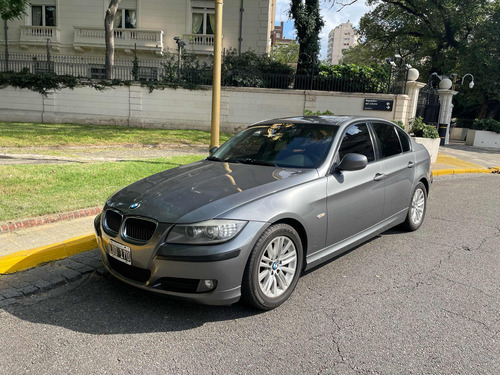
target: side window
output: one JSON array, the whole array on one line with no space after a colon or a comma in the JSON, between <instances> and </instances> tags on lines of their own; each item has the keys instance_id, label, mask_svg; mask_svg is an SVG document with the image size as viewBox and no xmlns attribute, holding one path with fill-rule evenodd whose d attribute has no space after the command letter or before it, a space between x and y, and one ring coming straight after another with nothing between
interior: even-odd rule
<instances>
[{"instance_id":1,"label":"side window","mask_svg":"<svg viewBox=\"0 0 500 375\"><path fill-rule=\"evenodd\" d=\"M389 157L398 154L402 154L402 150L398 135L397 135L395 127L391 125L380 123L373 123L373 127L377 136L380 147L380 158Z\"/></svg>"},{"instance_id":2,"label":"side window","mask_svg":"<svg viewBox=\"0 0 500 375\"><path fill-rule=\"evenodd\" d=\"M410 141L408 134L406 134L406 132L399 128L396 128L400 139L403 150L403 152L407 152L411 150Z\"/></svg>"},{"instance_id":3,"label":"side window","mask_svg":"<svg viewBox=\"0 0 500 375\"><path fill-rule=\"evenodd\" d=\"M374 150L373 146L368 129L367 124L357 124L349 127L344 135L340 146L339 153L340 160L342 160L345 155L349 153L356 153L361 154L366 156L369 163L375 159L374 154Z\"/></svg>"}]
</instances>

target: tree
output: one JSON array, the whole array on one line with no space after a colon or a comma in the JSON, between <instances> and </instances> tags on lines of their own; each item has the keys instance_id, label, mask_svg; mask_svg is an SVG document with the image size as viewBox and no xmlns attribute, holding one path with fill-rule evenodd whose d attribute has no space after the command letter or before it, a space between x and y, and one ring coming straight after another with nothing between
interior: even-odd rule
<instances>
[{"instance_id":1,"label":"tree","mask_svg":"<svg viewBox=\"0 0 500 375\"><path fill-rule=\"evenodd\" d=\"M106 48L105 59L106 79L113 79L114 53L114 21L115 17L119 4L122 0L110 0L108 8L106 11L104 23L105 33L105 40Z\"/></svg>"},{"instance_id":2,"label":"tree","mask_svg":"<svg viewBox=\"0 0 500 375\"><path fill-rule=\"evenodd\" d=\"M7 21L19 18L25 13L25 9L30 4L29 0L0 0L0 15L4 22L5 44L5 70L8 71L9 69L9 63L8 40L8 30Z\"/></svg>"},{"instance_id":3,"label":"tree","mask_svg":"<svg viewBox=\"0 0 500 375\"><path fill-rule=\"evenodd\" d=\"M294 41L289 44L278 44L273 47L270 53L270 56L272 60L285 64L295 64L298 62L299 54L299 45Z\"/></svg>"},{"instance_id":4,"label":"tree","mask_svg":"<svg viewBox=\"0 0 500 375\"><path fill-rule=\"evenodd\" d=\"M469 90L467 86L460 89L456 99L458 103L455 113L475 106L475 114L470 113L466 116L498 116L499 110L495 109L499 102L500 95L497 83L500 76L497 62L500 58L498 43L499 26L498 18L500 14L498 1L484 0L368 0L366 4L374 6L373 10L362 17L360 21L360 31L362 38L362 43L346 54L345 61L360 63L372 56L381 59L399 54L407 61L419 69L424 80L432 73L445 74L458 73L460 77L467 73L473 73L476 79L474 90Z\"/></svg>"},{"instance_id":5,"label":"tree","mask_svg":"<svg viewBox=\"0 0 500 375\"><path fill-rule=\"evenodd\" d=\"M313 75L317 70L318 62L318 57L320 49L319 40L319 34L324 25L324 22L320 14L319 5L319 0L291 0L291 6L289 14L294 21L294 25L296 30L299 47L299 57L297 69L297 74Z\"/></svg>"}]
</instances>

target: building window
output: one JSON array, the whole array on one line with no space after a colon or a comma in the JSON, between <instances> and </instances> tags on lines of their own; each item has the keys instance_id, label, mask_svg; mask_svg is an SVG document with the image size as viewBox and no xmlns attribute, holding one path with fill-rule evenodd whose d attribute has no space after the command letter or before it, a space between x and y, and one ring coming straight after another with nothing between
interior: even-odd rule
<instances>
[{"instance_id":1,"label":"building window","mask_svg":"<svg viewBox=\"0 0 500 375\"><path fill-rule=\"evenodd\" d=\"M133 29L137 28L137 18L136 13L137 13L135 9L118 9L115 15L114 24L114 29L120 28Z\"/></svg>"},{"instance_id":2,"label":"building window","mask_svg":"<svg viewBox=\"0 0 500 375\"><path fill-rule=\"evenodd\" d=\"M193 7L192 12L192 34L214 34L215 22L215 16L213 8L197 8Z\"/></svg>"},{"instance_id":3,"label":"building window","mask_svg":"<svg viewBox=\"0 0 500 375\"><path fill-rule=\"evenodd\" d=\"M37 6L32 6L32 26L56 26L56 6L40 5Z\"/></svg>"}]
</instances>

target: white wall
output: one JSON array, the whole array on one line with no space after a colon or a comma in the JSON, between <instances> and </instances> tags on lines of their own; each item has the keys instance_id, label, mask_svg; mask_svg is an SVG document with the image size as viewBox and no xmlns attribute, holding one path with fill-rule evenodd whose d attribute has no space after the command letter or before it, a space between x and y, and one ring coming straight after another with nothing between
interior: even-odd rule
<instances>
[{"instance_id":1,"label":"white wall","mask_svg":"<svg viewBox=\"0 0 500 375\"><path fill-rule=\"evenodd\" d=\"M172 89L156 90L149 94L148 88L136 85L106 89L101 91L86 87L60 90L50 94L46 97L28 90L9 87L0 89L0 121L111 124L171 128L209 130L211 121L211 92L210 87L200 90ZM223 88L221 98L221 130L234 131L244 126L261 120L279 117L303 115L305 108L314 112L328 110L337 115L356 115L381 117L390 120L406 122L407 106L410 97L404 95L366 94L294 90L243 88ZM394 100L394 111L364 111L363 106L364 98L390 99Z\"/></svg>"}]
</instances>

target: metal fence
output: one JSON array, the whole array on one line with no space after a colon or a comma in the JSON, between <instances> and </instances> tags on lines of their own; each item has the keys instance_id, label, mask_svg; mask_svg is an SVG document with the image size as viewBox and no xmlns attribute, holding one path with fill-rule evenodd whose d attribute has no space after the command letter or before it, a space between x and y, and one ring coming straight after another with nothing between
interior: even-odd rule
<instances>
[{"instance_id":1,"label":"metal fence","mask_svg":"<svg viewBox=\"0 0 500 375\"><path fill-rule=\"evenodd\" d=\"M318 75L303 75L251 72L244 72L233 70L223 64L222 71L222 86L231 87L249 87L330 91L366 93L401 93L405 89L400 85L393 85L370 78L356 76L344 77L326 77ZM35 74L48 73L94 79L105 79L105 59L100 57L54 55L49 57L45 54L30 54L10 53L9 58L9 70L16 72L24 71ZM134 81L137 77L137 81L158 81L196 86L212 84L212 71L210 67L203 67L181 66L179 78L176 65L172 65L172 60L140 60L136 77L134 77L133 70L134 65L133 60L116 59L114 67L114 78L125 81ZM5 55L0 52L0 70L5 70Z\"/></svg>"}]
</instances>

